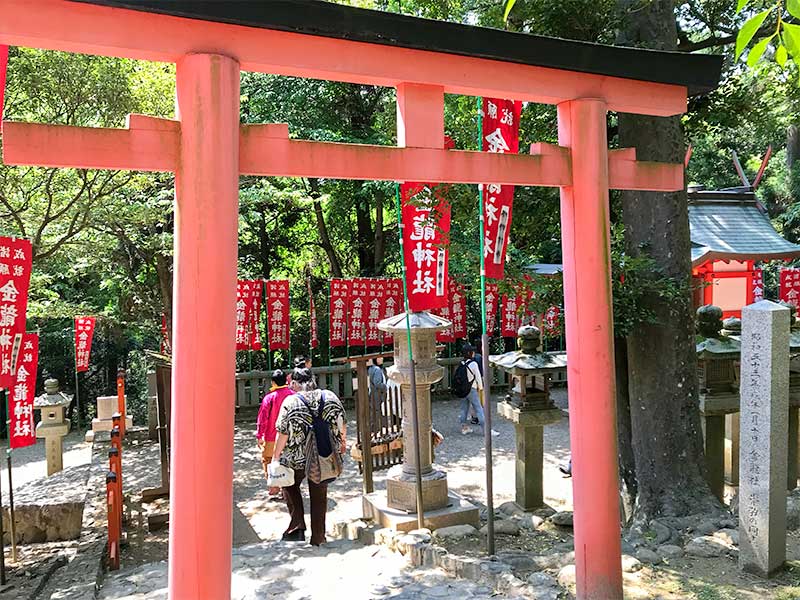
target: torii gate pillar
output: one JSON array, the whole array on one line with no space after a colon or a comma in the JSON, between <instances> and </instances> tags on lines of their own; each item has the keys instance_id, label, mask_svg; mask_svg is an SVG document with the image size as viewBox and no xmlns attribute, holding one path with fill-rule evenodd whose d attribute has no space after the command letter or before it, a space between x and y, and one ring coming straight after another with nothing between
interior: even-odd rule
<instances>
[{"instance_id":1,"label":"torii gate pillar","mask_svg":"<svg viewBox=\"0 0 800 600\"><path fill-rule=\"evenodd\" d=\"M570 149L573 178L571 186L561 188L561 215L563 272L570 399L570 432L573 472L574 519L577 596L580 600L622 600L620 521L618 494L618 473L612 301L611 281L608 154L606 123L607 105L598 99L577 99L558 105L559 144Z\"/></svg>"},{"instance_id":2,"label":"torii gate pillar","mask_svg":"<svg viewBox=\"0 0 800 600\"><path fill-rule=\"evenodd\" d=\"M237 273L240 75L239 63L229 57L209 54L190 54L177 61L177 104L181 127L180 158L176 173L173 347L171 474L169 549L169 597L174 599L195 598L229 598L231 586L232 496L235 359L235 294Z\"/></svg>"}]
</instances>

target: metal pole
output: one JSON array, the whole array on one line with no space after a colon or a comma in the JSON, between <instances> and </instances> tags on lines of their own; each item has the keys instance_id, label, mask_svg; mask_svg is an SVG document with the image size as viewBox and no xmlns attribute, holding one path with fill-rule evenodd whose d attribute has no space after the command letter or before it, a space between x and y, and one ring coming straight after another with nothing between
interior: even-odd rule
<instances>
[{"instance_id":1,"label":"metal pole","mask_svg":"<svg viewBox=\"0 0 800 600\"><path fill-rule=\"evenodd\" d=\"M408 352L409 356L412 415L412 426L416 442L414 449L416 465L416 499L418 523L418 528L423 529L425 525L424 520L424 506L422 488L420 440L419 417L418 413L416 379L416 366L413 356L408 295L406 277L406 267L404 258L402 214L399 183L395 183L395 200L399 234L401 267L402 277Z\"/></svg>"},{"instance_id":2,"label":"metal pole","mask_svg":"<svg viewBox=\"0 0 800 600\"><path fill-rule=\"evenodd\" d=\"M11 559L13 562L17 562L17 550L16 533L15 512L13 492L12 469L12 451L10 447L7 450L7 468L9 488L10 523L11 553ZM10 434L9 436L9 445L10 443Z\"/></svg>"},{"instance_id":3,"label":"metal pole","mask_svg":"<svg viewBox=\"0 0 800 600\"><path fill-rule=\"evenodd\" d=\"M484 215L484 199L483 186L479 184L479 219L480 253L479 261L480 267L482 339L481 349L482 357L484 408L485 421L484 426L485 448L487 511L487 553L492 556L495 552L493 490L492 431L492 412L490 386L487 382L489 371L488 355L489 351L489 336L487 330L486 297L486 275L484 257L485 230ZM482 98L477 97L478 117L478 151L482 151Z\"/></svg>"}]
</instances>

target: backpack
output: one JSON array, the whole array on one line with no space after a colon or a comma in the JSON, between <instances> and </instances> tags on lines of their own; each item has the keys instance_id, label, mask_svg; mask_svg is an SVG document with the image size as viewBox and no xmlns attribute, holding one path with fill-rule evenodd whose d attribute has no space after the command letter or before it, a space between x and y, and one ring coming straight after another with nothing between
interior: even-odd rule
<instances>
[{"instance_id":1,"label":"backpack","mask_svg":"<svg viewBox=\"0 0 800 600\"><path fill-rule=\"evenodd\" d=\"M464 398L468 396L472 388L472 384L475 378L470 379L468 366L471 359L469 360L462 360L458 366L453 376L451 388L452 394L458 398Z\"/></svg>"},{"instance_id":2,"label":"backpack","mask_svg":"<svg viewBox=\"0 0 800 600\"><path fill-rule=\"evenodd\" d=\"M343 472L343 461L338 449L329 423L322 416L325 405L324 392L321 392L320 404L316 415L309 404L301 394L297 395L312 415L312 425L308 433L305 456L306 460L305 472L310 482L317 484L326 484L332 482Z\"/></svg>"}]
</instances>

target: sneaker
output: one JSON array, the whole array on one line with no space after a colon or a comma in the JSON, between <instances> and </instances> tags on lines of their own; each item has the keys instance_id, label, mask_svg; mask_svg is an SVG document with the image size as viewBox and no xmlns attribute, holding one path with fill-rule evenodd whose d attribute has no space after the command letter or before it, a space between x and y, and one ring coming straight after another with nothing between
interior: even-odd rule
<instances>
[{"instance_id":1,"label":"sneaker","mask_svg":"<svg viewBox=\"0 0 800 600\"><path fill-rule=\"evenodd\" d=\"M500 435L501 434L497 431L493 429L491 431L491 435L492 437L496 437Z\"/></svg>"},{"instance_id":2,"label":"sneaker","mask_svg":"<svg viewBox=\"0 0 800 600\"><path fill-rule=\"evenodd\" d=\"M473 432L473 430L472 428L465 425L463 425L461 431L462 435L467 435Z\"/></svg>"},{"instance_id":3,"label":"sneaker","mask_svg":"<svg viewBox=\"0 0 800 600\"><path fill-rule=\"evenodd\" d=\"M478 425L479 424L479 420L477 416L473 416L471 419L471 423L474 425Z\"/></svg>"}]
</instances>

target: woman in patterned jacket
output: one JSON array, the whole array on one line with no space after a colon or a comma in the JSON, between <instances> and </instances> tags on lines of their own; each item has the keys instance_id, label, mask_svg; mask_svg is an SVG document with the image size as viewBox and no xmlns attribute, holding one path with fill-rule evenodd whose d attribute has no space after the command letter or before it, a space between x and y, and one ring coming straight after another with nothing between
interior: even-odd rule
<instances>
[{"instance_id":1,"label":"woman in patterned jacket","mask_svg":"<svg viewBox=\"0 0 800 600\"><path fill-rule=\"evenodd\" d=\"M328 422L342 456L346 450L346 423L344 409L338 397L330 391L315 389L313 376L310 369L299 367L292 372L290 387L293 394L284 400L276 423L277 437L272 459L294 470L295 476L294 485L282 489L290 515L290 524L281 538L286 541L305 541L305 518L300 483L305 476L306 448L312 425L312 411L317 412L324 397L322 418ZM325 521L327 506L327 484L317 484L308 481L311 515L311 544L317 546L325 543Z\"/></svg>"}]
</instances>

